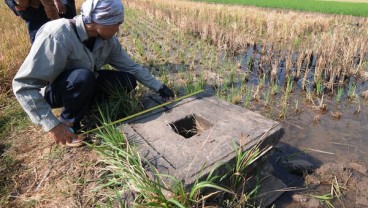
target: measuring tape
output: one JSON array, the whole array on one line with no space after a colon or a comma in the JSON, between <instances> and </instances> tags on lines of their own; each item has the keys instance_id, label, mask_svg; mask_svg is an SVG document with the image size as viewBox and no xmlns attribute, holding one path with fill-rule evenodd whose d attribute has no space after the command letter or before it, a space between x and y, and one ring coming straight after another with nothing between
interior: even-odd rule
<instances>
[{"instance_id":1,"label":"measuring tape","mask_svg":"<svg viewBox=\"0 0 368 208\"><path fill-rule=\"evenodd\" d=\"M123 122L136 117L152 111L160 108L165 106L192 96L200 93L204 91L205 90L200 90L195 92L181 97L174 100L170 101L164 103L153 107L137 113L129 116L122 119L117 120L110 123L105 124L104 126L100 126L91 130L89 130L80 134L80 135L84 135L101 129L118 123Z\"/></svg>"}]
</instances>

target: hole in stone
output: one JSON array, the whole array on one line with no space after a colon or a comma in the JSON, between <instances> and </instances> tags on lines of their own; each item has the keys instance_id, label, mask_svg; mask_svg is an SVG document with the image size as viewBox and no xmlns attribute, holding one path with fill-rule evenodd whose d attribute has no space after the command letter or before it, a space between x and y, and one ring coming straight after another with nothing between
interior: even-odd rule
<instances>
[{"instance_id":1,"label":"hole in stone","mask_svg":"<svg viewBox=\"0 0 368 208\"><path fill-rule=\"evenodd\" d=\"M185 117L169 124L174 131L185 138L189 138L197 134L201 134L202 133L206 130L213 126L211 123L199 116L194 114Z\"/></svg>"}]
</instances>

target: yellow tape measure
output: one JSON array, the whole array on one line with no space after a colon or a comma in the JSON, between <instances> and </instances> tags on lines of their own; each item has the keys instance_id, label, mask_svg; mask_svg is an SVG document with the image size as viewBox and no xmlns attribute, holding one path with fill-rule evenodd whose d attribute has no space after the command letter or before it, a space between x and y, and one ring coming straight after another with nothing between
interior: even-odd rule
<instances>
[{"instance_id":1,"label":"yellow tape measure","mask_svg":"<svg viewBox=\"0 0 368 208\"><path fill-rule=\"evenodd\" d=\"M89 130L80 134L80 135L84 135L101 129L118 123L123 122L136 117L152 111L160 108L165 106L192 96L200 93L204 91L205 90L200 90L195 92L181 97L174 100L170 101L164 103L153 107L137 113L129 116L122 119L117 120L113 122L105 124L102 126L100 126L91 130Z\"/></svg>"}]
</instances>

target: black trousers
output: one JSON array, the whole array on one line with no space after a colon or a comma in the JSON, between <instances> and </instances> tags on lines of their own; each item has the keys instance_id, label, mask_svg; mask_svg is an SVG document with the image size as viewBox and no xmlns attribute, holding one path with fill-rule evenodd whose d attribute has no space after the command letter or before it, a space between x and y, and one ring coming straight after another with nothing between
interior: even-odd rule
<instances>
[{"instance_id":1,"label":"black trousers","mask_svg":"<svg viewBox=\"0 0 368 208\"><path fill-rule=\"evenodd\" d=\"M101 70L97 73L99 74L96 80L95 75L91 70L85 69L75 69L66 71L59 75L55 81L46 87L44 98L52 108L58 108L62 107L60 118L61 122L69 122L73 123L73 129L76 133L80 128L80 122L92 103L92 100L96 99L100 99L104 97L108 97L108 91L113 85L120 88L128 93L136 87L137 83L135 77L128 73L119 71L107 70Z\"/></svg>"}]
</instances>

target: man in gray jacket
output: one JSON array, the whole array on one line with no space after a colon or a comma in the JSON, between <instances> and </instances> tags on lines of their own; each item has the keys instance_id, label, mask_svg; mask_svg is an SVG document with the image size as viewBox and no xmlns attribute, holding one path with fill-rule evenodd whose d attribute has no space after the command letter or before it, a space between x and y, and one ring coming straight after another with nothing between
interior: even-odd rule
<instances>
[{"instance_id":1,"label":"man in gray jacket","mask_svg":"<svg viewBox=\"0 0 368 208\"><path fill-rule=\"evenodd\" d=\"M91 103L92 99L105 94L104 87L112 82L123 86L127 92L134 89L137 81L157 92L165 99L172 99L175 95L169 88L153 77L151 73L130 59L115 35L124 19L124 10L121 0L87 0L82 6L80 15L71 20L65 19L60 19L46 23L39 31L28 55L20 68L13 81L13 91L21 105L34 123L41 125L46 132L58 143L66 144L70 146L76 146L81 143L76 134L70 131L70 125L76 133L80 127L80 122ZM63 107L59 119L52 113L51 108ZM117 70L100 70L106 64L110 65ZM41 95L41 89L46 87L45 94Z\"/></svg>"}]
</instances>

